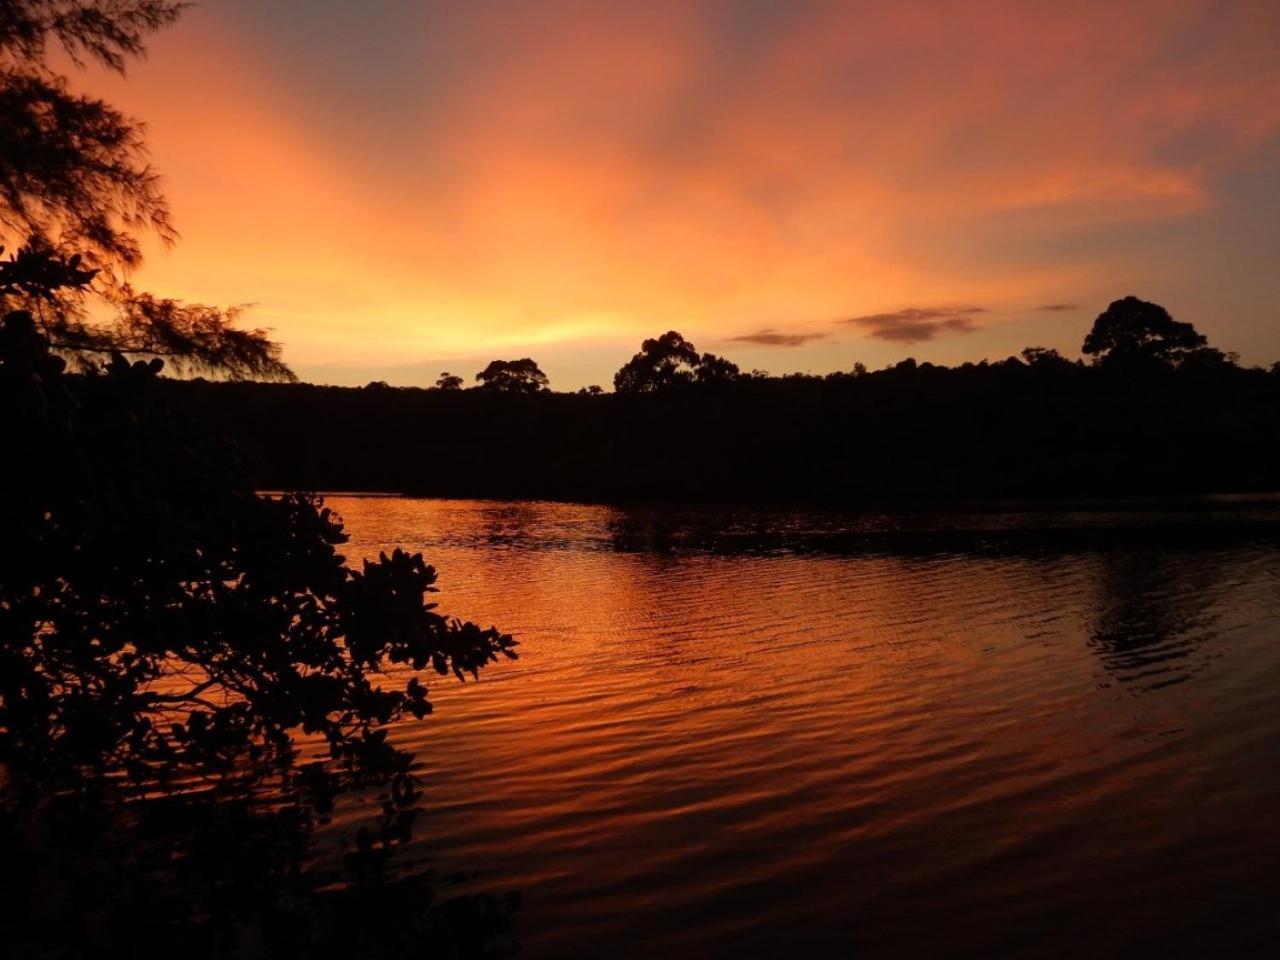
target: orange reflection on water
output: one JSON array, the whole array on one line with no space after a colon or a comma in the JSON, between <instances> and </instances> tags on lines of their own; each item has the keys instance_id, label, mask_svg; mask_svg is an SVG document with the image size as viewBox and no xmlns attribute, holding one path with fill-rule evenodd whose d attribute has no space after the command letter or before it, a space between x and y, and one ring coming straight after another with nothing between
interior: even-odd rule
<instances>
[{"instance_id":1,"label":"orange reflection on water","mask_svg":"<svg viewBox=\"0 0 1280 960\"><path fill-rule=\"evenodd\" d=\"M1033 949L1043 936L1102 937L1077 922L1101 898L1150 891L1126 921L1128 931L1158 938L1211 918L1203 887L1246 893L1263 876L1280 877L1280 841L1258 812L1280 797L1280 771L1262 777L1241 747L1280 732L1280 708L1269 693L1280 676L1275 546L1250 543L1183 551L1161 549L1039 550L967 549L825 550L823 537L775 536L804 516L745 517L712 511L685 514L550 504L339 499L355 558L395 544L425 552L441 571L441 609L515 632L522 660L493 668L477 684L434 683L437 714L400 732L423 758L427 805L416 851L525 894L522 938L527 956L703 956L740 947L748 956L905 944L916 952ZM1196 870L1168 870L1169 857L1191 858ZM1134 648L1117 650L1119 621Z\"/></svg>"}]
</instances>

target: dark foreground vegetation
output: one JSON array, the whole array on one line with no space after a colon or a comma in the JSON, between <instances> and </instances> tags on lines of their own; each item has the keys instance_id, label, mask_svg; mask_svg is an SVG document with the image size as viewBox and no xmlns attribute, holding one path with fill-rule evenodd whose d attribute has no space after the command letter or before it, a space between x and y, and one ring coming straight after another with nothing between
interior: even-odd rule
<instances>
[{"instance_id":1,"label":"dark foreground vegetation","mask_svg":"<svg viewBox=\"0 0 1280 960\"><path fill-rule=\"evenodd\" d=\"M429 495L586 500L790 501L847 504L963 498L1066 497L1179 495L1280 490L1280 369L1243 368L1157 307L1128 297L1101 315L1085 345L1092 362L1068 361L1053 351L1029 348L1022 357L947 368L909 359L887 369L816 376L697 376L698 367L678 362L636 384L633 359L622 391L605 394L489 389L340 388L288 383L164 382L165 401L200 430L231 439L254 483L265 489L382 490Z\"/></svg>"},{"instance_id":2,"label":"dark foreground vegetation","mask_svg":"<svg viewBox=\"0 0 1280 960\"><path fill-rule=\"evenodd\" d=\"M454 894L427 872L399 877L387 865L410 834L421 797L414 757L387 736L393 723L431 712L428 686L442 676L471 677L497 659L516 656L510 635L445 616L428 600L437 576L422 556L396 551L354 567L341 555L342 524L311 495L259 496L226 455L168 414L161 370L292 378L275 345L260 331L239 329L235 312L163 299L130 288L123 272L141 257L134 233L148 229L172 239L167 207L146 159L140 124L99 100L74 94L50 62L49 48L120 71L151 32L173 22L187 5L163 0L16 0L0 4L0 245L0 391L0 425L6 457L0 482L0 928L0 955L7 957L314 957L490 956L509 953L512 899ZM340 848L322 856L316 833L345 795L359 824Z\"/></svg>"}]
</instances>

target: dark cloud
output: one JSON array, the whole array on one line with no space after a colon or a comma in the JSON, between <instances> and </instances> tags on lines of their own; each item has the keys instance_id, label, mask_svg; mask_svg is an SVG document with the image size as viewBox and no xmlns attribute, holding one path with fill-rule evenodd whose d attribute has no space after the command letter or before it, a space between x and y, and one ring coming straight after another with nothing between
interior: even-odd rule
<instances>
[{"instance_id":1,"label":"dark cloud","mask_svg":"<svg viewBox=\"0 0 1280 960\"><path fill-rule=\"evenodd\" d=\"M1055 303L1041 306L1037 308L1039 311L1052 312L1058 312L1069 311L1079 309L1079 304L1073 303Z\"/></svg>"},{"instance_id":2,"label":"dark cloud","mask_svg":"<svg viewBox=\"0 0 1280 960\"><path fill-rule=\"evenodd\" d=\"M913 343L931 340L941 334L950 333L968 333L980 328L973 315L986 312L985 308L976 306L957 307L907 308L899 311L854 317L841 322L863 327L871 337L897 343Z\"/></svg>"},{"instance_id":3,"label":"dark cloud","mask_svg":"<svg viewBox=\"0 0 1280 960\"><path fill-rule=\"evenodd\" d=\"M778 332L771 328L766 328L755 333L728 338L730 342L743 342L766 346L798 347L808 342L825 338L830 335L824 332L787 334Z\"/></svg>"}]
</instances>

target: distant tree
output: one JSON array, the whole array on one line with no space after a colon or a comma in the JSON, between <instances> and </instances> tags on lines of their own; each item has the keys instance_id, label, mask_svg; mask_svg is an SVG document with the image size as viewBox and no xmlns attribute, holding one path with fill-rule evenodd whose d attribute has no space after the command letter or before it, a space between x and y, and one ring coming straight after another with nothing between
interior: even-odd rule
<instances>
[{"instance_id":1,"label":"distant tree","mask_svg":"<svg viewBox=\"0 0 1280 960\"><path fill-rule=\"evenodd\" d=\"M448 391L456 391L462 388L464 381L462 377L452 374L446 371L441 373L435 384L436 389Z\"/></svg>"},{"instance_id":2,"label":"distant tree","mask_svg":"<svg viewBox=\"0 0 1280 960\"><path fill-rule=\"evenodd\" d=\"M1221 352L1207 346L1207 340L1191 323L1175 321L1165 309L1158 305L1129 296L1113 302L1097 318L1082 347L1082 353L1096 358L1099 363L1113 365L1151 364L1174 367L1194 358L1201 363L1228 359Z\"/></svg>"},{"instance_id":3,"label":"distant tree","mask_svg":"<svg viewBox=\"0 0 1280 960\"><path fill-rule=\"evenodd\" d=\"M365 389L375 391L385 391L391 389L389 384L383 380L371 381L367 383Z\"/></svg>"},{"instance_id":4,"label":"distant tree","mask_svg":"<svg viewBox=\"0 0 1280 960\"><path fill-rule=\"evenodd\" d=\"M532 359L524 358L510 361L494 360L482 371L475 376L484 389L501 392L533 394L549 390L549 380Z\"/></svg>"},{"instance_id":5,"label":"distant tree","mask_svg":"<svg viewBox=\"0 0 1280 960\"><path fill-rule=\"evenodd\" d=\"M651 392L694 381L694 372L701 359L695 347L676 331L669 331L661 336L644 340L640 351L615 374L614 381L615 390L620 393Z\"/></svg>"},{"instance_id":6,"label":"distant tree","mask_svg":"<svg viewBox=\"0 0 1280 960\"><path fill-rule=\"evenodd\" d=\"M825 375L824 379L835 382L856 379L868 375L868 370L864 363L860 362L855 362L851 370L847 372L841 371L835 371Z\"/></svg>"},{"instance_id":7,"label":"distant tree","mask_svg":"<svg viewBox=\"0 0 1280 960\"><path fill-rule=\"evenodd\" d=\"M601 386L593 384L579 389L578 393L583 395L596 396L602 395L604 391Z\"/></svg>"},{"instance_id":8,"label":"distant tree","mask_svg":"<svg viewBox=\"0 0 1280 960\"><path fill-rule=\"evenodd\" d=\"M614 381L615 390L621 393L638 393L658 391L689 383L724 383L738 378L742 375L736 364L710 353L699 354L696 348L677 331L669 331L660 337L643 340L640 351L615 374Z\"/></svg>"},{"instance_id":9,"label":"distant tree","mask_svg":"<svg viewBox=\"0 0 1280 960\"><path fill-rule=\"evenodd\" d=\"M741 371L737 365L726 359L710 353L702 353L695 371L695 380L699 383L726 383L735 381L741 378Z\"/></svg>"},{"instance_id":10,"label":"distant tree","mask_svg":"<svg viewBox=\"0 0 1280 960\"><path fill-rule=\"evenodd\" d=\"M91 60L123 74L127 61L144 53L146 36L174 22L188 4L159 0L9 0L0 4L0 243L11 252L5 268L11 279L36 282L10 282L2 310L27 310L54 351L83 368L116 352L143 358L163 357L171 370L215 373L231 377L294 378L266 331L237 328L243 308L222 309L157 297L133 289L124 273L142 261L139 233L150 231L168 245L178 237L157 175L148 162L142 124L99 99L72 93L67 80L50 65L50 46L58 46L76 66ZM39 274L57 263L75 268L75 283L39 284Z\"/></svg>"},{"instance_id":11,"label":"distant tree","mask_svg":"<svg viewBox=\"0 0 1280 960\"><path fill-rule=\"evenodd\" d=\"M1026 348L1021 351L1022 360L1029 366L1047 369L1056 367L1071 366L1071 362L1062 356L1056 349L1035 346Z\"/></svg>"}]
</instances>

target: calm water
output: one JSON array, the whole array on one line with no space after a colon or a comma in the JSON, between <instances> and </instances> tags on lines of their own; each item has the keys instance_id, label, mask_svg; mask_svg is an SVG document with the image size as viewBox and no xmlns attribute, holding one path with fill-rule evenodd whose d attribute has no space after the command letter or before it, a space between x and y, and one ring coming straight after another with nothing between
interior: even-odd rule
<instances>
[{"instance_id":1,"label":"calm water","mask_svg":"<svg viewBox=\"0 0 1280 960\"><path fill-rule=\"evenodd\" d=\"M347 524L352 559L397 545L425 552L441 573L441 608L516 633L523 659L491 669L478 683L435 682L436 716L399 732L426 762L427 809L409 862L480 873L482 887L523 892L519 929L523 957L918 956L1245 951L1270 953L1280 927L1280 552L1272 515L1243 515L1134 513L855 519L798 514L670 513L585 506L331 497Z\"/></svg>"}]
</instances>

